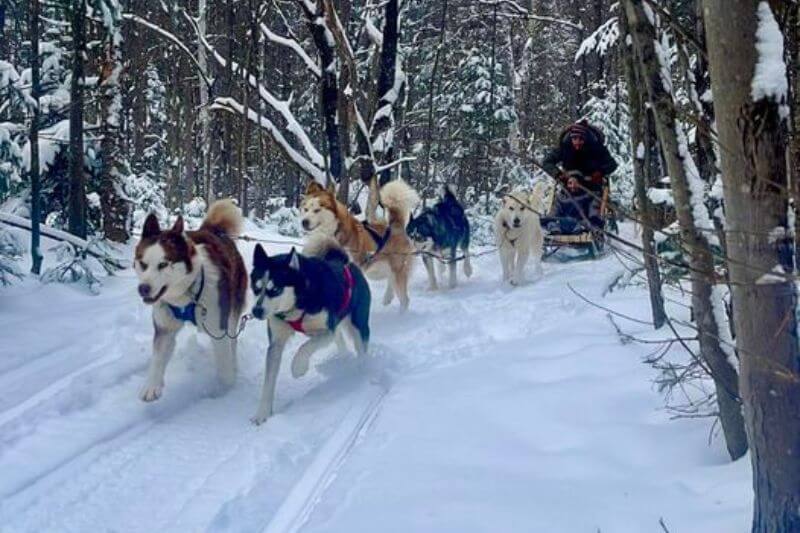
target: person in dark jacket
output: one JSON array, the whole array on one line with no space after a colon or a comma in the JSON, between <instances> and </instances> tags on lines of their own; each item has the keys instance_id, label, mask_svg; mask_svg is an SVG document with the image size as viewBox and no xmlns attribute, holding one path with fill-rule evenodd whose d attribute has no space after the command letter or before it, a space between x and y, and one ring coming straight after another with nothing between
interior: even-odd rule
<instances>
[{"instance_id":1,"label":"person in dark jacket","mask_svg":"<svg viewBox=\"0 0 800 533\"><path fill-rule=\"evenodd\" d=\"M602 225L599 209L599 205L605 179L616 170L618 165L605 146L603 135L584 120L572 125L561 134L559 146L552 150L545 158L542 165L545 171L554 176L564 185L569 194L559 194L555 218L583 219L588 218L592 225Z\"/></svg>"}]
</instances>

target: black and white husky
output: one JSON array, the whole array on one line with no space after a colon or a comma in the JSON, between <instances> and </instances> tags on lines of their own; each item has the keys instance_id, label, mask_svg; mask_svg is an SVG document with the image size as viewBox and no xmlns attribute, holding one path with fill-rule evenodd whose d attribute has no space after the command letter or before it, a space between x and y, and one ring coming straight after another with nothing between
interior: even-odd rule
<instances>
[{"instance_id":1,"label":"black and white husky","mask_svg":"<svg viewBox=\"0 0 800 533\"><path fill-rule=\"evenodd\" d=\"M310 356L335 339L340 348L344 348L342 333L348 332L359 356L366 354L369 338L369 317L371 297L369 287L359 268L350 261L346 253L329 238L327 243L312 256L303 255L292 249L289 253L269 257L260 244L255 248L251 282L256 301L253 308L254 318L267 320L270 345L268 350L261 398L253 422L257 424L263 423L272 414L276 381L283 351L287 341L296 331L304 334L310 338L299 348L292 361L292 374L296 379L308 372Z\"/></svg>"},{"instance_id":2,"label":"black and white husky","mask_svg":"<svg viewBox=\"0 0 800 533\"><path fill-rule=\"evenodd\" d=\"M433 206L425 209L417 216L411 218L407 226L407 233L419 250L426 252L423 256L423 262L427 271L431 290L436 290L438 285L433 265L432 255L439 259L441 276L445 263L449 264L449 287L453 289L456 285L456 258L457 250L461 249L464 255L463 260L463 269L465 276L470 277L472 273L469 250L470 238L470 226L463 207L458 200L448 185L443 191L441 199Z\"/></svg>"}]
</instances>

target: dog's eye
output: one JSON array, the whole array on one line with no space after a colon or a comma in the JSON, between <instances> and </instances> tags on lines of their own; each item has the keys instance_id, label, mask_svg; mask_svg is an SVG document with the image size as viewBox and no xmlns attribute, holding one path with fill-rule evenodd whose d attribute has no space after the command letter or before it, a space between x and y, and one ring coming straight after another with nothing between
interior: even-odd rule
<instances>
[{"instance_id":1,"label":"dog's eye","mask_svg":"<svg viewBox=\"0 0 800 533\"><path fill-rule=\"evenodd\" d=\"M147 270L148 265L142 261L140 261L139 264L142 270Z\"/></svg>"},{"instance_id":2,"label":"dog's eye","mask_svg":"<svg viewBox=\"0 0 800 533\"><path fill-rule=\"evenodd\" d=\"M318 213L322 210L319 208L318 208L314 210L314 213Z\"/></svg>"},{"instance_id":3,"label":"dog's eye","mask_svg":"<svg viewBox=\"0 0 800 533\"><path fill-rule=\"evenodd\" d=\"M168 265L169 267L169 263L165 261L161 262L160 262L157 267L159 271L165 269Z\"/></svg>"}]
</instances>

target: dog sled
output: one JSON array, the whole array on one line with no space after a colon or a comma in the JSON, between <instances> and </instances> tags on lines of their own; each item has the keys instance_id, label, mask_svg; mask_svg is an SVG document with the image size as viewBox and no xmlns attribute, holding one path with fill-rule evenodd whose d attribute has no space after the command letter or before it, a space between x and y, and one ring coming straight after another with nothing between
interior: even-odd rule
<instances>
[{"instance_id":1,"label":"dog sled","mask_svg":"<svg viewBox=\"0 0 800 533\"><path fill-rule=\"evenodd\" d=\"M601 192L597 194L586 190L573 194L558 186L549 207L548 216L541 217L541 223L544 233L544 258L553 258L562 261L589 259L595 259L603 255L606 250L606 227L615 228L613 212L610 206L608 181L604 180Z\"/></svg>"}]
</instances>

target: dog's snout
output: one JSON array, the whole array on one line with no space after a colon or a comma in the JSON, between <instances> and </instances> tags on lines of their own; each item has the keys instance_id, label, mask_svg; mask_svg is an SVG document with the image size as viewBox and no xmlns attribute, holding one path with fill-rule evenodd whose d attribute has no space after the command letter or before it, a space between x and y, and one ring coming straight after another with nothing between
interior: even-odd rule
<instances>
[{"instance_id":1,"label":"dog's snout","mask_svg":"<svg viewBox=\"0 0 800 533\"><path fill-rule=\"evenodd\" d=\"M310 226L310 221L307 219L303 219L302 222L302 226L304 230L309 230Z\"/></svg>"},{"instance_id":2,"label":"dog's snout","mask_svg":"<svg viewBox=\"0 0 800 533\"><path fill-rule=\"evenodd\" d=\"M252 310L252 313L254 317L258 320L263 320L265 317L265 313L263 307L258 306L254 306Z\"/></svg>"},{"instance_id":3,"label":"dog's snout","mask_svg":"<svg viewBox=\"0 0 800 533\"><path fill-rule=\"evenodd\" d=\"M515 227L519 227L521 223L520 219L518 218L514 218L513 221L513 223Z\"/></svg>"},{"instance_id":4,"label":"dog's snout","mask_svg":"<svg viewBox=\"0 0 800 533\"><path fill-rule=\"evenodd\" d=\"M151 295L151 286L148 284L143 283L138 286L138 291L141 297L145 298Z\"/></svg>"}]
</instances>

